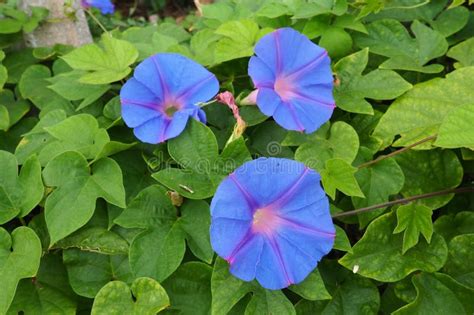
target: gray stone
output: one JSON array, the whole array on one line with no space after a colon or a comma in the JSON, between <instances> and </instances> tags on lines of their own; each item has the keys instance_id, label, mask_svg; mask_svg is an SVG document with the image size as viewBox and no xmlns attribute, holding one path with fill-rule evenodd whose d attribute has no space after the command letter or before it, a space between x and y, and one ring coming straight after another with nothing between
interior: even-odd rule
<instances>
[{"instance_id":1,"label":"gray stone","mask_svg":"<svg viewBox=\"0 0 474 315\"><path fill-rule=\"evenodd\" d=\"M47 8L50 12L48 17L48 21L31 33L24 36L26 46L31 47L51 47L58 43L75 46L79 46L90 43L93 41L84 12L80 4L80 0L72 0L73 4L71 8L64 4L70 2L66 0L20 0L20 8L30 14L29 6L39 6Z\"/></svg>"}]
</instances>

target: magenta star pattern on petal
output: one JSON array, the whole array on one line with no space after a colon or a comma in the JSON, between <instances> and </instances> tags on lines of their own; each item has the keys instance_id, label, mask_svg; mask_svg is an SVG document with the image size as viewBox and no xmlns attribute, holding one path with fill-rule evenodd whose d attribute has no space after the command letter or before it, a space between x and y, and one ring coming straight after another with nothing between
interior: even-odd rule
<instances>
[{"instance_id":1,"label":"magenta star pattern on petal","mask_svg":"<svg viewBox=\"0 0 474 315\"><path fill-rule=\"evenodd\" d=\"M146 143L156 144L177 136L185 129L187 122L190 117L205 123L206 119L204 111L199 107L199 103L204 103L216 95L219 89L219 83L216 77L203 67L190 59L181 55L172 53L159 53L146 59L136 67L133 78L129 79L121 89L120 96L122 107L122 117L127 126L132 127L137 138Z\"/></svg>"},{"instance_id":2,"label":"magenta star pattern on petal","mask_svg":"<svg viewBox=\"0 0 474 315\"><path fill-rule=\"evenodd\" d=\"M330 58L325 50L312 42L304 35L290 28L281 28L261 38L255 48L255 56L251 57L249 64L248 72L258 92L256 100L257 105L265 115L272 116L277 123L287 129L311 133L316 130L330 118L335 107L335 103L332 92L333 88L333 78L330 66Z\"/></svg>"},{"instance_id":3,"label":"magenta star pattern on petal","mask_svg":"<svg viewBox=\"0 0 474 315\"><path fill-rule=\"evenodd\" d=\"M230 264L230 273L246 282L255 279L266 289L281 289L303 281L316 266L320 259L332 249L335 236L335 229L330 215L328 199L320 185L320 176L314 170L307 168L304 164L292 160L275 158L260 158L244 164L227 177L219 186L211 204L211 243L214 250Z\"/></svg>"}]
</instances>

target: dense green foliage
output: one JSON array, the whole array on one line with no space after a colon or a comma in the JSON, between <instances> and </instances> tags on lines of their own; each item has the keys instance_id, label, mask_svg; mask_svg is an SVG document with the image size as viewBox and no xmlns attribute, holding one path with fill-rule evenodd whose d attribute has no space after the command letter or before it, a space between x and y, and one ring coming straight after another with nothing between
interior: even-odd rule
<instances>
[{"instance_id":1,"label":"dense green foliage","mask_svg":"<svg viewBox=\"0 0 474 315\"><path fill-rule=\"evenodd\" d=\"M474 314L474 193L465 189L346 216L341 213L398 199L472 185L474 177L474 13L471 2L441 0L350 1L346 0L226 0L204 7L202 17L189 16L181 25L170 19L141 26L117 26L86 47L18 48L23 32L30 32L48 16L44 9L34 9L31 17L7 4L0 4L0 314L70 314L81 313L108 314L319 314ZM246 66L256 41L274 28L291 26L328 50L333 63L337 108L330 122L311 135L285 131L251 105L239 107L247 126L244 135L228 143L236 122L230 110L217 102L206 106L208 126L190 120L184 133L162 145L140 144L121 120L118 93L138 62L157 52L176 52L192 58L217 75L222 88L235 94L237 103L253 89ZM230 275L226 261L216 257L209 243L209 203L220 181L242 163L258 156L286 157L301 161L319 172L337 225L336 247L304 282L281 291L265 290L255 282L243 282Z\"/></svg>"}]
</instances>

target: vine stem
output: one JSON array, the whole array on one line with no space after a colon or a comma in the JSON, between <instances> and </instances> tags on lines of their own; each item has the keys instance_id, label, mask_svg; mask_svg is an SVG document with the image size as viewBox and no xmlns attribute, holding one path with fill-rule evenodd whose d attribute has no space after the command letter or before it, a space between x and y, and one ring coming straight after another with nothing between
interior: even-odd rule
<instances>
[{"instance_id":1,"label":"vine stem","mask_svg":"<svg viewBox=\"0 0 474 315\"><path fill-rule=\"evenodd\" d=\"M402 148L398 150L392 152L386 155L382 155L373 160L359 165L358 168L363 168L379 162L385 159L395 156L408 150L423 143L427 142L436 138L437 136L438 135L433 135L426 138L420 140L408 146Z\"/></svg>"},{"instance_id":2,"label":"vine stem","mask_svg":"<svg viewBox=\"0 0 474 315\"><path fill-rule=\"evenodd\" d=\"M458 188L452 189L447 189L439 191L422 194L400 199L395 200L379 204L366 207L344 212L339 213L332 215L333 218L337 218L342 217L355 215L361 213L367 212L378 209L399 204L403 204L408 203L412 201L438 196L454 193L461 193L474 192L474 187L462 187Z\"/></svg>"},{"instance_id":3,"label":"vine stem","mask_svg":"<svg viewBox=\"0 0 474 315\"><path fill-rule=\"evenodd\" d=\"M98 20L90 10L91 9L87 9L85 10L84 10L94 21L102 30L105 33L109 35L110 35L109 31L104 27L102 23Z\"/></svg>"}]
</instances>

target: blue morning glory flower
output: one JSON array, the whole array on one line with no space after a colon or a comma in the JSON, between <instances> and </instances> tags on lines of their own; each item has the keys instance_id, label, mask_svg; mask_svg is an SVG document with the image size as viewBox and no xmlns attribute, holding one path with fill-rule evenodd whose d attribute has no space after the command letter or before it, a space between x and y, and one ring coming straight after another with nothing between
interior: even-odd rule
<instances>
[{"instance_id":1,"label":"blue morning glory flower","mask_svg":"<svg viewBox=\"0 0 474 315\"><path fill-rule=\"evenodd\" d=\"M313 43L304 35L290 28L281 28L261 38L255 48L255 56L251 57L249 64L248 71L258 92L257 97L257 106L266 116L272 116L275 121L285 129L303 131L310 134L316 130L330 118L335 107L335 102L332 94L333 84L333 78L330 66L330 59L326 50Z\"/></svg>"},{"instance_id":2,"label":"blue morning glory flower","mask_svg":"<svg viewBox=\"0 0 474 315\"><path fill-rule=\"evenodd\" d=\"M213 249L230 264L230 273L246 282L255 279L266 289L281 289L303 281L311 271L315 269L319 260L330 251L333 246L335 235L335 230L329 210L329 201L320 185L320 175L300 162L278 158L260 158L244 164L227 177L219 186L211 204L211 222L210 235Z\"/></svg>"},{"instance_id":3,"label":"blue morning glory flower","mask_svg":"<svg viewBox=\"0 0 474 315\"><path fill-rule=\"evenodd\" d=\"M88 9L88 8L92 7L96 8L100 10L102 14L113 14L114 12L114 4L109 0L81 0L81 4L84 8Z\"/></svg>"},{"instance_id":4,"label":"blue morning glory flower","mask_svg":"<svg viewBox=\"0 0 474 315\"><path fill-rule=\"evenodd\" d=\"M187 122L190 117L205 123L206 119L204 111L197 105L211 99L219 91L219 83L216 77L202 66L188 58L178 54L170 53L160 53L147 58L136 67L133 78L129 79L121 89L120 96L122 107L122 117L127 126L134 129L135 136L143 142L155 144L177 136L185 129Z\"/></svg>"}]
</instances>

